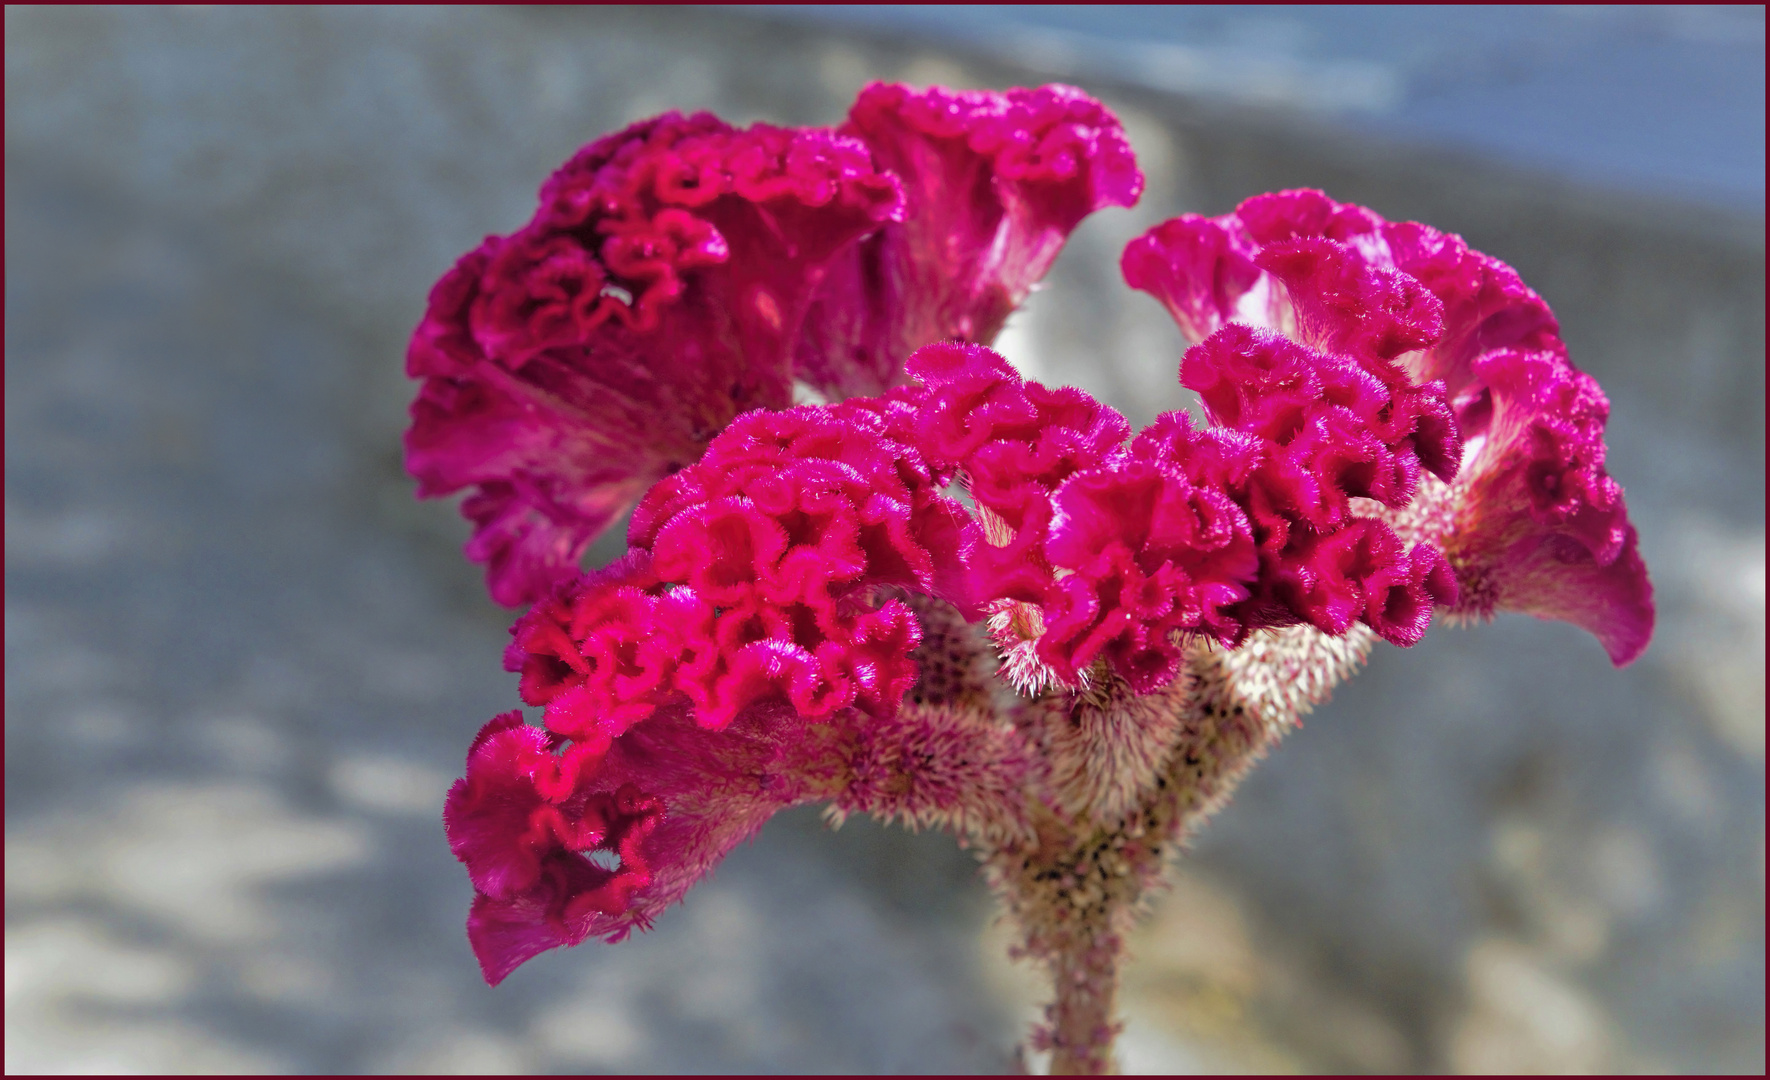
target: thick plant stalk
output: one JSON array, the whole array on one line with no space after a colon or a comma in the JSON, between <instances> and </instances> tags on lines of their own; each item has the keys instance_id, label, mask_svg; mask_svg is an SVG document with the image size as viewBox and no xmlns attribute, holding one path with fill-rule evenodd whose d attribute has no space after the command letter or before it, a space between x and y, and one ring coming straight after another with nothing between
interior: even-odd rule
<instances>
[{"instance_id":1,"label":"thick plant stalk","mask_svg":"<svg viewBox=\"0 0 1770 1080\"><path fill-rule=\"evenodd\" d=\"M1117 994L1127 932L1141 889L1114 837L1095 835L1090 842L1066 845L1055 864L1044 866L1036 872L1044 912L1054 924L1045 931L1039 946L1045 951L1053 983L1053 1000L1046 1008L1045 1023L1035 1037L1036 1044L1051 1051L1051 1072L1056 1075L1099 1075L1116 1071L1112 1047L1123 1025L1116 1020Z\"/></svg>"},{"instance_id":2,"label":"thick plant stalk","mask_svg":"<svg viewBox=\"0 0 1770 1080\"><path fill-rule=\"evenodd\" d=\"M1123 1026L1114 1015L1126 938L1149 893L1159 885L1165 864L1207 817L1223 805L1248 769L1342 678L1364 662L1371 636L1359 630L1337 639L1307 628L1261 633L1233 652L1202 641L1191 646L1183 676L1156 694L1138 696L1104 670L1095 670L1090 688L1077 692L1049 692L1017 710L1016 728L1049 766L1027 792L1033 836L987 850L990 881L1022 934L1015 953L1041 961L1053 979L1053 996L1030 1047L1051 1052L1051 1074L1096 1075L1116 1071L1112 1045Z\"/></svg>"},{"instance_id":3,"label":"thick plant stalk","mask_svg":"<svg viewBox=\"0 0 1770 1080\"><path fill-rule=\"evenodd\" d=\"M1136 698L1123 683L1100 671L1090 691L1048 694L1018 710L1017 726L1052 767L1028 798L1033 803L1034 843L999 849L990 860L991 880L1022 933L1016 952L1042 961L1053 979L1053 999L1031 1041L1034 1049L1049 1049L1053 1074L1105 1074L1116 1070L1111 1046L1122 1026L1116 1018L1116 1001L1126 937L1146 887L1159 875L1165 846L1163 834L1150 828L1151 797L1162 790L1161 766L1171 751L1180 696L1170 692Z\"/></svg>"},{"instance_id":4,"label":"thick plant stalk","mask_svg":"<svg viewBox=\"0 0 1770 1080\"><path fill-rule=\"evenodd\" d=\"M1022 933L1014 952L1040 960L1053 978L1054 996L1032 1038L1032 1048L1052 1051L1052 1074L1105 1074L1113 1071L1112 1044L1122 1025L1115 1020L1116 998L1125 937L1141 888L1122 846L1123 837L1099 831L1080 839L1056 819L1047 814L1039 824L1038 840L1028 847L998 851L991 860L992 879Z\"/></svg>"}]
</instances>

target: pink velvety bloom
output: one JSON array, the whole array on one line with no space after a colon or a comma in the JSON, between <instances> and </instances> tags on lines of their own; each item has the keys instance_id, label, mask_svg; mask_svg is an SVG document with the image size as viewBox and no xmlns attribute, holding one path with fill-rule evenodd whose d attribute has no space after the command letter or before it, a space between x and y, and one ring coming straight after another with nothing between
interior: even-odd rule
<instances>
[{"instance_id":1,"label":"pink velvety bloom","mask_svg":"<svg viewBox=\"0 0 1770 1080\"><path fill-rule=\"evenodd\" d=\"M876 598L882 588L938 593L957 558L963 515L913 449L892 440L880 409L841 407L748 412L712 441L704 458L656 485L634 513L627 558L561 586L516 622L506 663L520 674L523 700L544 710L545 730L522 727L516 713L494 720L474 746L465 780L452 792L446 819L454 852L467 864L478 893L468 932L490 982L541 950L642 927L778 809L818 793L833 795L829 746L867 718L889 724L915 678L920 625L902 600ZM618 870L600 868L576 853L590 848L619 852Z\"/></svg>"},{"instance_id":2,"label":"pink velvety bloom","mask_svg":"<svg viewBox=\"0 0 1770 1080\"><path fill-rule=\"evenodd\" d=\"M407 463L426 497L476 486L462 510L476 525L468 557L486 564L493 598L510 605L532 600L574 572L584 548L658 478L698 458L708 440L742 410L789 405L796 329L825 264L834 254L902 211L898 184L875 169L863 143L826 131L757 126L739 131L707 114L666 114L587 146L546 182L534 220L512 236L490 238L439 281L408 351L408 373L425 380L407 437Z\"/></svg>"},{"instance_id":3,"label":"pink velvety bloom","mask_svg":"<svg viewBox=\"0 0 1770 1080\"><path fill-rule=\"evenodd\" d=\"M954 343L931 345L915 353L906 368L919 382L901 393L914 409L900 414L901 433L935 469L964 471L966 484L984 519L966 528L965 567L969 579L957 601L962 610L976 612L986 601L1006 599L1043 603L1054 571L1045 551L1055 490L1072 475L1116 460L1130 428L1120 414L1073 387L1052 389L1022 378L1001 356L981 346Z\"/></svg>"},{"instance_id":4,"label":"pink velvety bloom","mask_svg":"<svg viewBox=\"0 0 1770 1080\"><path fill-rule=\"evenodd\" d=\"M744 410L787 407L796 376L832 398L879 391L902 380L901 363L916 346L951 336L987 341L1048 266L1072 228L1093 208L1133 203L1142 182L1116 119L1095 101L1067 87L965 94L875 84L863 92L843 130L730 127L709 114L667 114L596 141L546 181L535 218L515 235L489 238L438 282L408 352L408 374L425 380L407 437L407 463L425 497L473 488L461 510L476 525L466 553L485 565L493 599L511 605L532 602L577 571L584 549L655 481L700 457L708 440Z\"/></svg>"},{"instance_id":5,"label":"pink velvety bloom","mask_svg":"<svg viewBox=\"0 0 1770 1080\"><path fill-rule=\"evenodd\" d=\"M1372 498L1397 511L1412 497L1419 467L1451 484L1446 505L1427 511L1419 537L1442 548L1446 562L1415 552L1416 584L1365 601L1403 616L1420 608L1419 588L1452 613L1483 616L1507 609L1570 621L1594 633L1619 666L1640 654L1652 632L1653 598L1619 486L1605 473L1602 434L1609 407L1595 382L1571 366L1548 306L1507 265L1467 248L1461 239L1416 223L1390 223L1365 208L1335 202L1315 190L1257 196L1220 218L1187 215L1151 230L1127 247L1122 264L1127 281L1163 302L1195 345L1183 362L1183 382L1200 391L1214 419L1285 443L1258 471L1253 512L1276 590L1272 596L1327 630L1350 608L1331 585L1343 545L1321 544L1321 532L1349 513L1344 496ZM1345 437L1346 412L1356 414L1375 439ZM1454 597L1431 584L1454 570ZM1402 618L1400 637L1416 636ZM1388 538L1375 548L1398 550Z\"/></svg>"},{"instance_id":6,"label":"pink velvety bloom","mask_svg":"<svg viewBox=\"0 0 1770 1080\"><path fill-rule=\"evenodd\" d=\"M1360 622L1398 645L1419 641L1435 607L1476 615L1507 607L1571 620L1596 632L1620 663L1641 650L1651 625L1651 598L1617 485L1603 472L1603 394L1568 363L1547 310L1507 269L1422 226L1398 226L1310 191L1264 196L1221 218L1170 221L1126 249L1126 278L1164 302L1197 343L1181 359L1180 381L1201 395L1209 425L1169 412L1141 432L1085 392L1029 382L984 345L1084 213L1134 200L1139 180L1109 113L1062 87L989 96L873 86L858 101L836 157L863 145L885 173L843 173L821 189L743 141L752 137L790 163L797 132L732 132L709 118L657 121L711 134L714 151L677 132L655 159L643 124L549 181L540 217L566 231L513 255L493 240L439 287L432 314L413 346L431 375L411 445L449 447L437 461L551 461L513 390L537 372L574 387L611 354L662 388L703 386L690 453L640 460L626 482L651 484L633 513L627 557L595 573L571 573L576 553L521 581L540 599L514 626L506 661L543 728L506 713L482 730L444 814L451 844L476 886L468 936L491 983L542 950L642 929L779 809L805 802L1010 835L1025 830L1024 785L1043 764L980 704L956 698L905 706L924 629L906 599L975 621L990 614L1011 681L1082 686L1103 666L1146 695L1173 683L1191 637L1237 646L1254 630L1305 624L1338 636ZM792 408L668 373L680 358L606 352L601 334L719 335L714 382L760 360L845 401ZM855 200L848 238L792 249L817 257L801 267L734 267L743 221L807 222L840 203L844 183L877 196L887 180L904 194L901 221L884 201ZM644 228L609 230L595 262L572 222L600 221L600 179L631 174L654 196ZM773 336L745 337L743 303L764 294L786 315ZM742 198L712 192L733 175L756 181ZM423 414L449 393L475 412ZM975 514L943 493L956 480L970 493ZM574 479L546 491L613 492ZM620 280L588 302L580 284ZM508 503L534 512L532 491Z\"/></svg>"},{"instance_id":7,"label":"pink velvety bloom","mask_svg":"<svg viewBox=\"0 0 1770 1080\"><path fill-rule=\"evenodd\" d=\"M906 214L836 258L806 321L797 356L800 376L830 397L879 393L902 380L904 362L918 347L945 339L988 344L1052 263L1070 233L1085 216L1103 207L1135 205L1144 182L1119 121L1102 104L1077 89L1059 85L999 92L928 89L876 83L863 89L840 132L865 141L880 166L903 182Z\"/></svg>"},{"instance_id":8,"label":"pink velvety bloom","mask_svg":"<svg viewBox=\"0 0 1770 1080\"><path fill-rule=\"evenodd\" d=\"M807 407L747 413L711 442L706 457L657 484L636 509L630 528L631 553L615 565L562 586L518 621L506 665L521 672L524 701L545 707L548 729L572 739L613 739L672 700L687 700L702 727L721 729L754 704L779 701L808 720L823 720L852 705L878 715L894 712L916 674L908 655L919 640L919 626L901 600L874 600L882 586L939 594L957 552L965 515L911 448L892 440L880 415L872 410Z\"/></svg>"},{"instance_id":9,"label":"pink velvety bloom","mask_svg":"<svg viewBox=\"0 0 1770 1080\"><path fill-rule=\"evenodd\" d=\"M1233 469L1212 464L1225 444L1211 439L1201 448L1168 446L1169 454L1137 458L1123 446L1130 430L1123 416L1075 388L1051 389L1020 377L1000 356L981 346L947 343L920 349L906 367L919 383L899 394L911 407L898 413L900 432L936 469L961 469L982 520L967 527L962 551L969 581L961 592L962 608L999 610L1006 601L1037 607L1045 627L1035 646L1039 660L1059 680L1072 685L1100 657L1139 692L1151 692L1174 678L1182 654L1176 636L1196 631L1232 641L1241 635L1242 623L1228 612L1247 599L1259 565L1247 516L1224 486ZM1247 458L1252 445L1243 443L1229 452ZM1245 476L1252 462L1242 461L1238 475Z\"/></svg>"}]
</instances>

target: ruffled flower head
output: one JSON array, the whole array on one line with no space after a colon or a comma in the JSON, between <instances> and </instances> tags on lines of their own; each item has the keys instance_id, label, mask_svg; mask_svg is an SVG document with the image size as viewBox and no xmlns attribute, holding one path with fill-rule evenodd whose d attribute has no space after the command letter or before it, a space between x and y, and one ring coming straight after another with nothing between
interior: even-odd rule
<instances>
[{"instance_id":1,"label":"ruffled flower head","mask_svg":"<svg viewBox=\"0 0 1770 1080\"><path fill-rule=\"evenodd\" d=\"M1595 634L1618 666L1640 655L1652 634L1653 598L1619 486L1604 471L1603 432L1609 406L1594 380L1572 367L1548 306L1505 264L1469 249L1461 239L1416 223L1390 223L1365 208L1335 202L1317 191L1291 191L1251 198L1230 215L1176 218L1132 242L1122 258L1126 281L1160 299L1195 345L1182 362L1182 381L1199 391L1214 418L1248 430L1250 423L1285 442L1285 460L1271 459L1261 468L1261 502L1304 529L1292 540L1263 509L1263 554L1304 564L1279 590L1323 616L1309 620L1326 630L1350 601L1324 562L1362 564L1378 549L1396 550L1400 535L1441 549L1456 589L1432 591L1437 558L1421 557L1427 594L1452 616L1487 617L1503 609L1566 620ZM1389 586L1394 641L1425 630L1419 597ZM1322 524L1354 514L1360 543L1328 542ZM1368 510L1313 485L1323 475L1337 476L1339 492L1382 504ZM1347 438L1346 411L1359 415L1371 438Z\"/></svg>"},{"instance_id":2,"label":"ruffled flower head","mask_svg":"<svg viewBox=\"0 0 1770 1080\"><path fill-rule=\"evenodd\" d=\"M449 831L481 894L469 932L490 980L543 947L623 934L668 904L773 812L811 796L841 794L842 756L861 731L892 723L919 673L912 655L923 637L921 624L898 592L954 596L965 513L914 448L895 441L886 409L840 405L747 413L711 441L705 457L656 485L634 512L628 556L608 568L561 586L517 622L507 659L527 704L542 707L545 727L508 735L509 718L494 720L480 742L510 752L476 749L450 801ZM571 838L599 837L606 806L670 807L661 824L622 849L623 876L603 880L568 857ZM477 869L511 861L497 851L513 843L523 851L551 850L558 873L485 879ZM604 902L620 888L623 904Z\"/></svg>"},{"instance_id":3,"label":"ruffled flower head","mask_svg":"<svg viewBox=\"0 0 1770 1080\"><path fill-rule=\"evenodd\" d=\"M1030 383L986 347L947 342L918 350L906 365L915 382L876 398L745 414L712 441L704 457L656 485L634 512L627 558L561 588L517 622L507 663L522 675L523 700L542 709L546 733L525 735L524 755L477 753L451 800L451 833L468 865L502 865L494 845L516 841L527 851L604 828L605 805L666 808L621 863L632 875L608 879L585 873L523 876L529 889L482 893L470 931L490 979L529 950L627 932L667 905L776 809L812 798L855 801L917 819L923 808L890 803L895 788L864 780L854 760L877 760L904 738L922 743L984 739L960 714L919 711L903 725L898 713L920 674L914 658L923 630L906 594L964 616L1017 609L1040 629L1024 643L1053 682L1080 685L1095 667L1148 694L1174 681L1190 636L1237 642L1252 629L1334 618L1334 633L1359 620L1404 639L1419 614L1406 598L1450 589L1429 546L1407 553L1383 526L1321 502L1381 488L1369 470L1348 481L1341 457L1320 453L1306 461L1324 495L1302 509L1264 496L1261 469L1285 456L1287 426L1269 418L1195 432L1173 413L1129 444L1125 419L1082 392ZM1288 556L1308 564L1307 593L1294 566L1275 584L1258 548L1262 512L1292 528ZM1386 441L1359 418L1378 409L1347 409L1346 433L1385 448L1403 441L1393 424ZM1011 747L999 747L984 781L1028 768ZM943 492L956 479L969 490L976 514ZM488 728L487 745L512 740L503 717ZM1330 400L1352 399L1306 380L1299 384ZM618 887L629 903L612 911L603 898Z\"/></svg>"},{"instance_id":4,"label":"ruffled flower head","mask_svg":"<svg viewBox=\"0 0 1770 1080\"><path fill-rule=\"evenodd\" d=\"M438 283L408 353L408 373L425 380L407 437L407 463L426 497L476 487L461 509L476 524L467 555L485 564L493 598L508 605L531 601L574 572L586 546L656 480L697 459L712 436L744 410L790 404L795 333L825 264L840 250L902 212L900 186L875 168L863 143L826 131L757 126L739 131L708 114L668 114L592 143L546 181L534 220L511 236L488 238Z\"/></svg>"},{"instance_id":5,"label":"ruffled flower head","mask_svg":"<svg viewBox=\"0 0 1770 1080\"><path fill-rule=\"evenodd\" d=\"M587 146L543 185L534 220L510 237L490 237L438 283L408 352L408 374L425 380L406 439L407 465L427 497L473 488L461 510L476 526L466 554L485 565L492 598L510 606L536 601L574 574L585 549L655 482L699 458L709 440L745 410L789 406L796 377L830 398L878 392L902 380L902 363L915 347L951 336L987 342L1049 264L1079 220L1097 207L1134 203L1142 182L1116 120L1100 104L1069 88L957 94L877 84L865 89L841 131L754 126L740 131L705 113L648 120Z\"/></svg>"},{"instance_id":6,"label":"ruffled flower head","mask_svg":"<svg viewBox=\"0 0 1770 1080\"><path fill-rule=\"evenodd\" d=\"M1619 664L1639 655L1652 625L1651 595L1617 486L1603 471L1604 396L1568 363L1547 308L1503 266L1443 235L1302 191L1260 197L1219 218L1181 217L1132 242L1122 261L1127 281L1161 299L1194 343L1179 361L1179 381L1201 396L1205 423L1173 411L1140 432L1086 392L1028 381L985 345L1086 213L1134 201L1142 182L1111 114L1065 87L980 95L873 85L839 132L729 128L709 116L661 118L592 145L549 181L531 226L468 255L439 286L412 346L412 370L427 379L407 448L428 493L479 486L465 505L499 599L537 601L515 624L505 660L542 725L507 712L482 729L444 812L450 843L477 890L468 935L490 983L542 950L642 929L779 809L802 803L963 830L1039 891L1063 875L1034 868L1055 823L1085 828L1097 811L1130 830L1120 854L1144 873L1285 725L1355 666L1373 634L1405 647L1420 640L1435 609L1479 617L1505 608L1571 620L1596 632ZM640 492L625 558L590 574L574 569L584 543ZM986 620L1004 678L1033 701L1004 719L973 624ZM837 401L787 408L795 376Z\"/></svg>"}]
</instances>

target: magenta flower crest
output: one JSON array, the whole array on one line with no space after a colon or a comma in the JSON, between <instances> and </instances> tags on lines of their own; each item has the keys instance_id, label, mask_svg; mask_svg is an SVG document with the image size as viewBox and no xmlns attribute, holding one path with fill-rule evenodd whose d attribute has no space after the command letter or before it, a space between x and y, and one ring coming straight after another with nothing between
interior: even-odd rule
<instances>
[{"instance_id":1,"label":"magenta flower crest","mask_svg":"<svg viewBox=\"0 0 1770 1080\"><path fill-rule=\"evenodd\" d=\"M573 573L588 544L659 479L699 458L709 440L741 411L789 405L795 377L833 398L880 391L901 381L903 362L916 345L949 337L987 341L1051 263L1068 232L1091 210L1135 202L1142 183L1118 124L1098 103L1064 87L990 95L876 86L864 92L843 129L732 128L709 114L660 116L590 144L545 183L533 221L511 236L489 238L438 283L408 353L408 374L426 380L407 437L407 463L427 496L474 488L462 511L476 524L467 555L486 565L493 598L510 605L532 602Z\"/></svg>"},{"instance_id":2,"label":"magenta flower crest","mask_svg":"<svg viewBox=\"0 0 1770 1080\"><path fill-rule=\"evenodd\" d=\"M1645 650L1653 622L1652 595L1620 487L1605 471L1603 435L1609 404L1593 379L1573 367L1548 306L1505 264L1469 249L1461 239L1416 223L1389 223L1364 208L1335 203L1318 192L1286 192L1253 198L1222 218L1182 217L1152 230L1127 248L1122 265L1128 282L1162 300L1190 338L1200 342L1182 365L1240 326L1269 328L1358 357L1385 356L1424 392L1434 385L1455 414L1423 413L1418 459L1430 475L1413 505L1369 492L1390 510L1390 525L1442 547L1461 589L1451 614L1482 619L1506 609L1571 622L1595 634L1619 666ZM1218 412L1205 387L1188 380ZM1430 403L1409 401L1406 409L1427 409Z\"/></svg>"},{"instance_id":3,"label":"magenta flower crest","mask_svg":"<svg viewBox=\"0 0 1770 1080\"><path fill-rule=\"evenodd\" d=\"M531 224L470 253L438 284L411 346L409 371L424 380L406 447L423 495L475 488L463 505L495 599L527 603L504 658L539 726L510 711L483 728L444 810L448 839L476 888L467 935L491 983L543 950L645 928L778 810L803 803L955 832L978 852L1027 952L1050 966L1057 994L1033 1040L1062 1072L1110 1067L1114 995L1128 921L1168 858L1273 741L1360 664L1375 638L1412 646L1438 613L1466 620L1509 609L1570 621L1594 633L1618 665L1639 656L1652 630L1652 594L1618 486L1604 471L1604 395L1570 363L1549 310L1509 269L1450 236L1304 191L1254 197L1226 216L1175 218L1132 242L1122 258L1126 282L1163 302L1192 343L1176 366L1206 414L1165 413L1143 431L1082 391L1027 381L987 345L1089 212L1136 202L1143 181L1112 113L1070 87L974 94L871 85L839 129L730 128L711 116L663 116L591 144L548 181ZM591 573L576 566L588 542L635 501L624 558ZM796 380L834 403L791 406Z\"/></svg>"}]
</instances>

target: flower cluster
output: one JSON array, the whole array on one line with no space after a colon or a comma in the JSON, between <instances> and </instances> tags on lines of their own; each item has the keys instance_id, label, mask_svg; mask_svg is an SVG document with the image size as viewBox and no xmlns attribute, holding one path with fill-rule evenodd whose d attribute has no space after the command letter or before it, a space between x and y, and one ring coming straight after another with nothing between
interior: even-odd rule
<instances>
[{"instance_id":1,"label":"flower cluster","mask_svg":"<svg viewBox=\"0 0 1770 1080\"><path fill-rule=\"evenodd\" d=\"M1198 392L1212 421L1251 436L1262 450L1243 487L1259 541L1262 588L1242 606L1252 623L1269 626L1289 612L1326 633L1340 634L1359 619L1396 644L1411 645L1423 637L1433 606L1453 603L1458 591L1442 556L1428 543L1407 550L1392 528L1376 517L1354 513L1354 498L1400 510L1412 501L1423 471L1448 481L1455 475L1462 452L1442 381L1416 382L1397 358L1437 339L1442 329L1442 303L1419 281L1378 264L1350 242L1346 219L1362 222L1369 211L1319 202L1317 193L1291 192L1252 199L1220 220L1188 216L1166 223L1132 242L1122 258L1126 281L1160 299L1196 344L1181 360L1181 383Z\"/></svg>"},{"instance_id":2,"label":"flower cluster","mask_svg":"<svg viewBox=\"0 0 1770 1080\"><path fill-rule=\"evenodd\" d=\"M863 92L842 129L733 128L709 114L667 114L591 143L544 183L534 219L510 237L490 237L439 281L408 351L408 374L425 380L406 439L407 463L425 497L474 488L461 510L476 525L467 556L486 565L492 597L508 605L531 603L574 574L586 547L654 483L700 457L709 440L743 411L788 406L796 378L832 398L880 391L901 381L902 363L916 346L939 339L989 340L1048 267L1070 230L1095 208L1135 203L1142 181L1117 121L1098 102L1065 87L991 95L878 85Z\"/></svg>"},{"instance_id":3,"label":"flower cluster","mask_svg":"<svg viewBox=\"0 0 1770 1080\"><path fill-rule=\"evenodd\" d=\"M1201 396L1207 423L1170 411L1140 432L1086 392L1029 382L986 346L1088 212L1135 202L1143 182L1112 114L1069 87L991 94L873 85L838 130L732 129L708 115L659 117L589 146L548 181L531 225L468 254L438 285L411 345L410 371L424 380L407 449L423 495L477 487L464 504L495 599L534 604L515 624L506 660L542 727L507 712L482 730L444 813L450 842L477 889L468 935L492 983L541 950L642 928L778 809L804 802L959 829L988 850L1015 851L1031 897L1054 822L1150 820L1166 831L1123 848L1146 874L1198 806L1220 797L1273 732L1356 664L1353 633L1410 646L1435 613L1482 616L1504 608L1569 620L1596 633L1619 665L1639 654L1652 627L1651 594L1618 486L1603 471L1604 396L1567 361L1552 315L1508 268L1445 235L1303 191L1257 197L1221 217L1182 216L1134 240L1122 258L1126 281L1162 301L1191 340L1178 379ZM1272 715L1238 719L1237 757L1189 778L1196 800L1158 777L1180 740L1270 697ZM589 574L575 566L589 540L636 499L625 558ZM968 625L987 619L1002 677L1034 702L1003 713ZM1231 684L1263 663L1293 690L1264 697ZM836 402L788 407L795 378Z\"/></svg>"}]
</instances>

